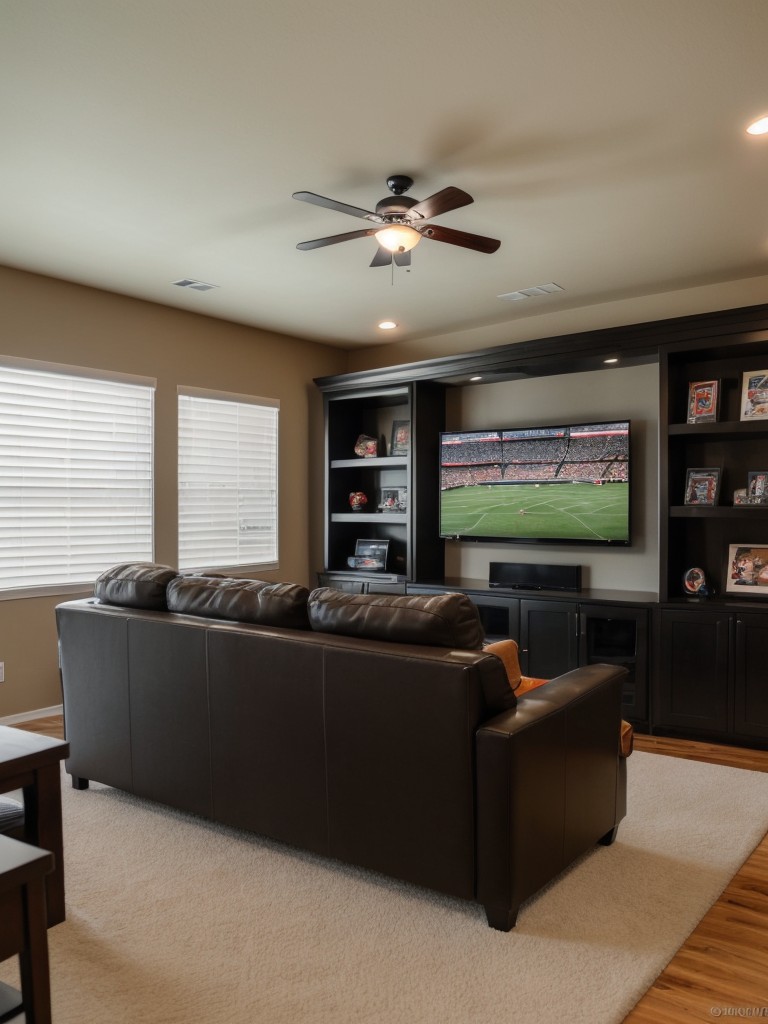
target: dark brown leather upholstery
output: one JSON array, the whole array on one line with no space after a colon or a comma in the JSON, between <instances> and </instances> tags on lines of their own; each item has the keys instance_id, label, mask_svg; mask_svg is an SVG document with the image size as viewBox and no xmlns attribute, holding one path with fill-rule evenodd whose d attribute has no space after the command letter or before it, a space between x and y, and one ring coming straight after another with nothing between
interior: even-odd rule
<instances>
[{"instance_id":1,"label":"dark brown leather upholstery","mask_svg":"<svg viewBox=\"0 0 768 1024\"><path fill-rule=\"evenodd\" d=\"M490 924L506 930L513 925L519 904L595 843L609 840L624 813L625 761L618 756L622 668L595 665L561 677L515 703L501 660L486 652L235 622L183 613L132 609L90 599L65 603L57 608L66 731L71 751L66 767L76 781L92 779L357 865L484 904ZM410 611L424 617L427 636L445 638L455 622L459 639L471 636L458 602L437 600L439 615L424 616L423 597ZM368 602L347 606L358 631L357 615L387 635L386 614L402 621L407 605ZM346 605L315 591L313 605L337 629Z\"/></svg>"},{"instance_id":2,"label":"dark brown leather upholstery","mask_svg":"<svg viewBox=\"0 0 768 1024\"><path fill-rule=\"evenodd\" d=\"M159 610L167 610L166 589L170 581L177 576L177 570L161 564L144 562L119 564L103 572L97 579L94 589L95 596L106 603L129 607Z\"/></svg>"},{"instance_id":3,"label":"dark brown leather upholstery","mask_svg":"<svg viewBox=\"0 0 768 1024\"><path fill-rule=\"evenodd\" d=\"M307 588L295 584L273 583L239 578L201 577L181 577L172 580L167 587L168 610L194 615L289 628L308 628L307 602L309 592Z\"/></svg>"},{"instance_id":4,"label":"dark brown leather upholstery","mask_svg":"<svg viewBox=\"0 0 768 1024\"><path fill-rule=\"evenodd\" d=\"M484 633L477 608L466 595L457 593L430 595L353 594L329 588L320 588L312 592L309 598L309 617L312 628L318 631L392 642L435 645L457 649L481 649L484 639Z\"/></svg>"}]
</instances>

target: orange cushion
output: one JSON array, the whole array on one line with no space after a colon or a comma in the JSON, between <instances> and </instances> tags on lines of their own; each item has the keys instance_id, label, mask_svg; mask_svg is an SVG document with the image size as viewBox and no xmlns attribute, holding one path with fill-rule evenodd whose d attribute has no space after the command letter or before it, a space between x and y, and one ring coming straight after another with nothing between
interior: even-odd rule
<instances>
[{"instance_id":1,"label":"orange cushion","mask_svg":"<svg viewBox=\"0 0 768 1024\"><path fill-rule=\"evenodd\" d=\"M513 640L507 639L487 645L484 650L497 656L504 665L510 686L518 697L548 682L544 679L523 676L520 669L518 647L517 643ZM633 730L630 723L622 720L620 732L620 756L627 758L631 753L633 748Z\"/></svg>"}]
</instances>

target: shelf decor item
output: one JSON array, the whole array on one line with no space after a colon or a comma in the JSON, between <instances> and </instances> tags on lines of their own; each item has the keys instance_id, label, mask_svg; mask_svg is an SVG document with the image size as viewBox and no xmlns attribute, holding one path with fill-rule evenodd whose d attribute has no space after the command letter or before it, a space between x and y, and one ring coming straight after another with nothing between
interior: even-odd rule
<instances>
[{"instance_id":1,"label":"shelf decor item","mask_svg":"<svg viewBox=\"0 0 768 1024\"><path fill-rule=\"evenodd\" d=\"M708 597L710 592L705 573L703 569L696 567L692 567L687 570L684 575L683 580L684 591L689 597L702 598Z\"/></svg>"},{"instance_id":2,"label":"shelf decor item","mask_svg":"<svg viewBox=\"0 0 768 1024\"><path fill-rule=\"evenodd\" d=\"M407 510L407 488L382 488L381 495L381 500L378 507L381 512L403 512Z\"/></svg>"},{"instance_id":3,"label":"shelf decor item","mask_svg":"<svg viewBox=\"0 0 768 1024\"><path fill-rule=\"evenodd\" d=\"M753 471L748 472L747 499L747 504L752 505L768 505L768 471Z\"/></svg>"},{"instance_id":4,"label":"shelf decor item","mask_svg":"<svg viewBox=\"0 0 768 1024\"><path fill-rule=\"evenodd\" d=\"M378 457L378 439L369 435L361 434L358 437L354 447L355 454L364 458Z\"/></svg>"},{"instance_id":5,"label":"shelf decor item","mask_svg":"<svg viewBox=\"0 0 768 1024\"><path fill-rule=\"evenodd\" d=\"M719 413L720 385L720 380L692 382L689 385L687 423L692 424L706 422L717 422Z\"/></svg>"},{"instance_id":6,"label":"shelf decor item","mask_svg":"<svg viewBox=\"0 0 768 1024\"><path fill-rule=\"evenodd\" d=\"M733 496L733 505L736 506L748 504L747 492L746 488L739 488L734 491Z\"/></svg>"},{"instance_id":7,"label":"shelf decor item","mask_svg":"<svg viewBox=\"0 0 768 1024\"><path fill-rule=\"evenodd\" d=\"M719 493L721 472L720 468L712 467L708 468L687 469L684 500L685 505L713 506L717 504Z\"/></svg>"},{"instance_id":8,"label":"shelf decor item","mask_svg":"<svg viewBox=\"0 0 768 1024\"><path fill-rule=\"evenodd\" d=\"M380 571L386 568L389 540L382 541L371 539L357 539L355 549L355 555L348 558L347 563L350 568L372 571Z\"/></svg>"},{"instance_id":9,"label":"shelf decor item","mask_svg":"<svg viewBox=\"0 0 768 1024\"><path fill-rule=\"evenodd\" d=\"M726 574L725 592L742 596L755 596L768 597L768 542L760 544L729 544Z\"/></svg>"},{"instance_id":10,"label":"shelf decor item","mask_svg":"<svg viewBox=\"0 0 768 1024\"><path fill-rule=\"evenodd\" d=\"M743 421L768 417L768 370L745 371L742 376L742 386L740 420Z\"/></svg>"},{"instance_id":11,"label":"shelf decor item","mask_svg":"<svg viewBox=\"0 0 768 1024\"><path fill-rule=\"evenodd\" d=\"M367 497L362 491L354 491L349 494L349 503L353 511L362 511L368 501Z\"/></svg>"},{"instance_id":12,"label":"shelf decor item","mask_svg":"<svg viewBox=\"0 0 768 1024\"><path fill-rule=\"evenodd\" d=\"M407 455L410 447L410 420L394 420L392 428L390 451L390 455Z\"/></svg>"}]
</instances>

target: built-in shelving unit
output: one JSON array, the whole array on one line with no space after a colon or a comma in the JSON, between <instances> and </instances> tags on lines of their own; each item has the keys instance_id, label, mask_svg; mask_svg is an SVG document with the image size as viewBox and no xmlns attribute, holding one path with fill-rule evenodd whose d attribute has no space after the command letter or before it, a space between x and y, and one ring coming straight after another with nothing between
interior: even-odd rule
<instances>
[{"instance_id":1,"label":"built-in shelving unit","mask_svg":"<svg viewBox=\"0 0 768 1024\"><path fill-rule=\"evenodd\" d=\"M768 367L768 305L496 347L462 355L319 379L326 413L325 561L321 582L357 591L433 592L460 584L445 579L443 545L438 535L438 435L445 422L445 390L482 379L484 384L605 368L605 359L619 357L624 366L657 361L660 367L659 464L659 595L580 594L569 598L543 594L490 595L484 582L459 581L479 608L488 636L510 635L519 638L528 672L545 674L594 659L617 660L631 670L625 698L625 715L652 732L768 747L768 685L764 668L768 637L768 595L759 588L726 593L725 578L729 544L768 545L768 505L733 505L733 491L747 486L748 472L768 470L768 423L740 418L742 374ZM686 423L690 382L720 380L720 407L717 422ZM351 572L346 561L360 538L389 539L390 558L385 573ZM720 497L714 506L684 504L687 470L709 467L721 469ZM709 598L694 600L684 591L683 576L690 567L703 568L714 592ZM389 486L407 489L407 509L394 513L379 510L378 494ZM410 422L410 444L407 454L391 455L388 445L394 420ZM377 456L366 460L354 456L355 439L363 432L379 439ZM349 510L349 493L361 489L370 501L362 513Z\"/></svg>"}]
</instances>

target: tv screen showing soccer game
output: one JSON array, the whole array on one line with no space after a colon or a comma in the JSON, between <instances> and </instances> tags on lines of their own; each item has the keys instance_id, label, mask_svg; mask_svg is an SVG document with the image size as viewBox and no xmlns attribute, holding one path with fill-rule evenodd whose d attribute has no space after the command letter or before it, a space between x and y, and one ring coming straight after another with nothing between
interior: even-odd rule
<instances>
[{"instance_id":1,"label":"tv screen showing soccer game","mask_svg":"<svg viewBox=\"0 0 768 1024\"><path fill-rule=\"evenodd\" d=\"M447 432L440 434L440 536L447 538L478 541L549 542L612 545L630 545L630 421L557 426Z\"/></svg>"}]
</instances>

